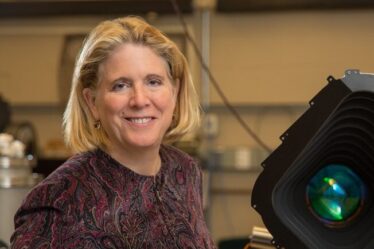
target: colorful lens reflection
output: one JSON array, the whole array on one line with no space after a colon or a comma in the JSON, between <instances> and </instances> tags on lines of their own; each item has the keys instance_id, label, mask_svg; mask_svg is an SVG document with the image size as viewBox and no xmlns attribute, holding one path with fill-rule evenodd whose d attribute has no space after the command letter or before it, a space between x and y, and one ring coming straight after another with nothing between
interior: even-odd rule
<instances>
[{"instance_id":1,"label":"colorful lens reflection","mask_svg":"<svg viewBox=\"0 0 374 249\"><path fill-rule=\"evenodd\" d=\"M345 222L351 217L357 214L365 200L366 186L359 176L347 166L338 164L330 164L317 172L311 179L307 187L307 200L312 211L322 221L327 224Z\"/></svg>"}]
</instances>

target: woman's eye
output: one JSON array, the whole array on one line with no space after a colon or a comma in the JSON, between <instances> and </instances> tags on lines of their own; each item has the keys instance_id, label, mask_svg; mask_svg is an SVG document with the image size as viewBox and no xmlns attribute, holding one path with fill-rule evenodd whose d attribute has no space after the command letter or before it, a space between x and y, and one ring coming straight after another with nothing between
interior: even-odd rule
<instances>
[{"instance_id":1,"label":"woman's eye","mask_svg":"<svg viewBox=\"0 0 374 249\"><path fill-rule=\"evenodd\" d=\"M162 81L158 79L150 79L148 82L149 85L153 86L157 86L162 84Z\"/></svg>"},{"instance_id":2,"label":"woman's eye","mask_svg":"<svg viewBox=\"0 0 374 249\"><path fill-rule=\"evenodd\" d=\"M118 82L114 84L112 88L113 91L118 91L129 87L129 84L128 84L124 82Z\"/></svg>"}]
</instances>

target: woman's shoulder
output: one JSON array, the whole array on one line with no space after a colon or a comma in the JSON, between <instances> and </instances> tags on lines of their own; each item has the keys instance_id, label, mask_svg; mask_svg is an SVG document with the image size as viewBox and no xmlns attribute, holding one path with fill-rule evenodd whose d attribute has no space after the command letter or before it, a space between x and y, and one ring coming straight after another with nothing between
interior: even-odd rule
<instances>
[{"instance_id":1,"label":"woman's shoulder","mask_svg":"<svg viewBox=\"0 0 374 249\"><path fill-rule=\"evenodd\" d=\"M69 177L74 177L88 170L92 160L96 155L97 153L94 151L89 151L77 154L76 154L70 157L47 177L43 182L46 183L54 182L59 181L63 178Z\"/></svg>"},{"instance_id":2,"label":"woman's shoulder","mask_svg":"<svg viewBox=\"0 0 374 249\"><path fill-rule=\"evenodd\" d=\"M186 171L187 169L192 170L200 169L200 167L198 161L194 158L185 152L181 150L180 149L170 145L163 145L161 148L161 158L169 164L175 167L180 167L182 166Z\"/></svg>"},{"instance_id":3,"label":"woman's shoulder","mask_svg":"<svg viewBox=\"0 0 374 249\"><path fill-rule=\"evenodd\" d=\"M177 159L176 158L188 161L196 161L195 159L185 152L180 149L175 147L171 145L162 145L161 150L161 156L168 157L173 159Z\"/></svg>"},{"instance_id":4,"label":"woman's shoulder","mask_svg":"<svg viewBox=\"0 0 374 249\"><path fill-rule=\"evenodd\" d=\"M60 166L48 176L36 185L29 193L24 202L24 205L28 206L29 208L35 205L44 205L48 206L51 205L57 207L61 207L64 205L64 201L72 194L78 183L78 181L81 186L81 176L87 175L89 170L88 163L93 156L91 151L75 155L68 159Z\"/></svg>"}]
</instances>

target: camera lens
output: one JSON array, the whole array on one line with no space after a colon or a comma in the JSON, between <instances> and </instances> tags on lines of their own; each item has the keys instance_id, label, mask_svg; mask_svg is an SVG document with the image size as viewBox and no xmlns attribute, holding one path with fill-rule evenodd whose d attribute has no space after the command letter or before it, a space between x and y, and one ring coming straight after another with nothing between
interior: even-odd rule
<instances>
[{"instance_id":1,"label":"camera lens","mask_svg":"<svg viewBox=\"0 0 374 249\"><path fill-rule=\"evenodd\" d=\"M309 208L316 217L326 225L336 226L348 224L346 223L353 219L361 210L366 198L367 188L362 179L348 166L340 164L329 164L318 171L310 180L307 186L306 193L307 201Z\"/></svg>"}]
</instances>

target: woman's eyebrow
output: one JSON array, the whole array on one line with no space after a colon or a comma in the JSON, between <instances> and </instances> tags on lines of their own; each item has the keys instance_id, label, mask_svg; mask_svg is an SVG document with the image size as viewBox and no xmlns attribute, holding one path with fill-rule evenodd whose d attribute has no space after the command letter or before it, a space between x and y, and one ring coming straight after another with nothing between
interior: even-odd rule
<instances>
[{"instance_id":1,"label":"woman's eyebrow","mask_svg":"<svg viewBox=\"0 0 374 249\"><path fill-rule=\"evenodd\" d=\"M148 78L152 78L156 77L157 78L164 79L164 76L157 74L149 74L145 77Z\"/></svg>"},{"instance_id":2,"label":"woman's eyebrow","mask_svg":"<svg viewBox=\"0 0 374 249\"><path fill-rule=\"evenodd\" d=\"M112 83L123 82L121 81L126 82L132 82L132 80L130 78L121 76L122 77L119 77L111 81Z\"/></svg>"}]
</instances>

